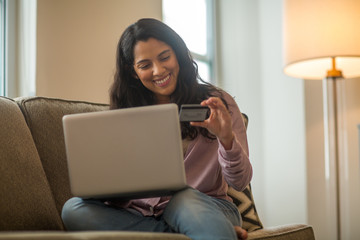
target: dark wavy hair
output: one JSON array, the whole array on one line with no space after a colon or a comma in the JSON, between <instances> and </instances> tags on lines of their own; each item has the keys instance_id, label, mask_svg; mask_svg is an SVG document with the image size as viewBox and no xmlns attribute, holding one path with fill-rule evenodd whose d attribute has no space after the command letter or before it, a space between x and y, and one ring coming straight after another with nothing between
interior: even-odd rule
<instances>
[{"instance_id":1,"label":"dark wavy hair","mask_svg":"<svg viewBox=\"0 0 360 240\"><path fill-rule=\"evenodd\" d=\"M135 78L134 61L134 47L138 41L146 41L150 38L156 39L165 43L171 47L175 53L179 66L179 71L177 85L175 90L170 97L170 101L177 104L179 108L183 104L198 104L211 96L222 96L220 90L214 86L202 80L198 73L198 68L182 38L173 30L168 26L160 21L155 19L141 19L131 25L123 32L118 43L116 59L116 71L114 77L114 81L110 89L110 109L126 108L156 104L155 99L155 95L142 84L139 80ZM192 139L196 138L199 132L207 138L214 139L215 137L204 128L197 128L193 127L188 123L181 123L182 138L190 137Z\"/></svg>"}]
</instances>

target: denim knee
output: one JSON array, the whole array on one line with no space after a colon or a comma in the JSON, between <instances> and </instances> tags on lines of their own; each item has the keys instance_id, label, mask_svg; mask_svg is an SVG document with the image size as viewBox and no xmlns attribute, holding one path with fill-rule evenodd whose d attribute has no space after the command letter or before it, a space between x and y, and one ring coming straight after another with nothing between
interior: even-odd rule
<instances>
[{"instance_id":1,"label":"denim knee","mask_svg":"<svg viewBox=\"0 0 360 240\"><path fill-rule=\"evenodd\" d=\"M164 220L177 232L183 233L193 239L205 239L209 240L214 239L237 239L232 222L228 220L225 215L215 202L213 198L192 188L188 188L175 194L168 204L164 212Z\"/></svg>"},{"instance_id":2,"label":"denim knee","mask_svg":"<svg viewBox=\"0 0 360 240\"><path fill-rule=\"evenodd\" d=\"M73 225L74 224L71 224L78 221L76 211L77 208L81 207L83 201L82 199L77 197L73 197L66 202L63 207L61 217L65 226L65 228L68 230L72 230L68 228Z\"/></svg>"}]
</instances>

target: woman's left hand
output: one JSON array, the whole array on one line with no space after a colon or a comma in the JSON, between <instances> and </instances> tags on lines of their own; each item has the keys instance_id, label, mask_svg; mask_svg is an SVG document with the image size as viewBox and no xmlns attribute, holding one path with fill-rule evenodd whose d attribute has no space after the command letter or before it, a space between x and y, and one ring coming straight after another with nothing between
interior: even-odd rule
<instances>
[{"instance_id":1,"label":"woman's left hand","mask_svg":"<svg viewBox=\"0 0 360 240\"><path fill-rule=\"evenodd\" d=\"M195 126L207 128L208 131L216 136L224 147L227 150L231 149L234 136L232 129L232 122L230 114L228 110L220 98L216 97L210 97L209 99L202 101L201 105L210 107L210 114L209 118L202 122L191 122L190 125Z\"/></svg>"}]
</instances>

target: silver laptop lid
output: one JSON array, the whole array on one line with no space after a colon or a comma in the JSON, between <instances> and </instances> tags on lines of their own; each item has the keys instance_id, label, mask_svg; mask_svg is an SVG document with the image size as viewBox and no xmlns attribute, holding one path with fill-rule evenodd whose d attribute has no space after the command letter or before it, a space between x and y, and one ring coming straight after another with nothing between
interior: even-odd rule
<instances>
[{"instance_id":1,"label":"silver laptop lid","mask_svg":"<svg viewBox=\"0 0 360 240\"><path fill-rule=\"evenodd\" d=\"M166 195L170 192L178 190L186 186L181 137L177 104L165 104L150 106L67 115L63 117L63 121L65 141L71 188L72 192L75 196L101 198L123 197L132 198L162 195Z\"/></svg>"}]
</instances>

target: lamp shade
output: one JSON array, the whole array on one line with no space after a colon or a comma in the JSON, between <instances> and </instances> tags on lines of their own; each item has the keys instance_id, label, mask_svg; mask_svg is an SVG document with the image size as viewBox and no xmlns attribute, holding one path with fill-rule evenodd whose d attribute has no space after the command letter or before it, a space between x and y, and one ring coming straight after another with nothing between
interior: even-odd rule
<instances>
[{"instance_id":1,"label":"lamp shade","mask_svg":"<svg viewBox=\"0 0 360 240\"><path fill-rule=\"evenodd\" d=\"M322 79L327 76L327 71L332 69L332 59L335 58L336 68L342 71L344 78L352 78L360 76L360 0L284 0L283 24L283 46L284 62L285 64L284 71L287 75L299 78L308 79Z\"/></svg>"}]
</instances>

